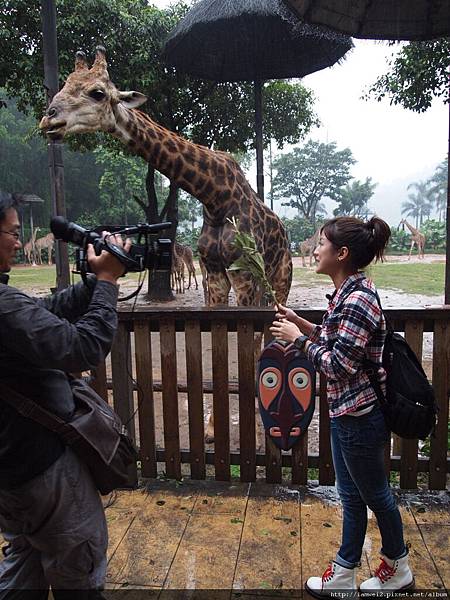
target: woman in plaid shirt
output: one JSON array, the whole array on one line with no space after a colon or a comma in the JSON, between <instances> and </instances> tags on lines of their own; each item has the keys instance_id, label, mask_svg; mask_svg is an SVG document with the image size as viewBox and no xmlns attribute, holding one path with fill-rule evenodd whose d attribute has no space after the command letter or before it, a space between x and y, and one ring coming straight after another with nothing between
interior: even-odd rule
<instances>
[{"instance_id":1,"label":"woman in plaid shirt","mask_svg":"<svg viewBox=\"0 0 450 600\"><path fill-rule=\"evenodd\" d=\"M356 590L356 568L360 564L367 523L367 506L376 516L382 539L381 562L373 577L362 583L359 590L377 592L413 589L414 579L408 563L408 552L404 542L402 520L384 470L384 447L390 439L376 395L363 368L365 358L377 364L379 380L383 387L386 375L382 367L382 354L386 331L386 326L373 283L360 271L374 260L382 259L390 234L390 227L382 220L374 216L366 223L353 217L339 217L327 222L322 228L319 243L314 253L317 273L329 275L335 287L321 326L317 326L298 316L291 310L281 306L271 329L274 337L295 344L327 379L327 396L331 421L331 442L337 488L343 505L343 526L341 546L335 558L321 577L310 577L304 586L310 594L319 598L330 596L339 591Z\"/></svg>"}]
</instances>

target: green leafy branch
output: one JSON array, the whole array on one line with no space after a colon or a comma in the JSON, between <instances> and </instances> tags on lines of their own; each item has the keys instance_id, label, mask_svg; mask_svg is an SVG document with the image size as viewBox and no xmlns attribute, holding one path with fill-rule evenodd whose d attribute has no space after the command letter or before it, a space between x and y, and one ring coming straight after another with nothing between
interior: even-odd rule
<instances>
[{"instance_id":1,"label":"green leafy branch","mask_svg":"<svg viewBox=\"0 0 450 600\"><path fill-rule=\"evenodd\" d=\"M234 245L241 250L241 254L237 260L233 262L227 271L236 271L241 270L249 272L254 278L263 288L275 305L278 306L276 295L266 275L263 257L257 248L255 238L250 234L239 230L239 221L235 216L230 219L226 219L231 223L235 233Z\"/></svg>"}]
</instances>

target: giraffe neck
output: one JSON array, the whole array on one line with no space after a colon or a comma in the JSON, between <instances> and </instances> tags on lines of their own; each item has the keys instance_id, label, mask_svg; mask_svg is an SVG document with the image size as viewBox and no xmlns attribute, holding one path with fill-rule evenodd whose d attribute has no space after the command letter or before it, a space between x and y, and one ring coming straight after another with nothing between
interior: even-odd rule
<instances>
[{"instance_id":1,"label":"giraffe neck","mask_svg":"<svg viewBox=\"0 0 450 600\"><path fill-rule=\"evenodd\" d=\"M408 228L412 234L417 234L418 232L418 230L416 229L406 221L405 222L405 223Z\"/></svg>"},{"instance_id":2,"label":"giraffe neck","mask_svg":"<svg viewBox=\"0 0 450 600\"><path fill-rule=\"evenodd\" d=\"M116 109L116 127L108 131L123 142L131 152L140 156L182 189L198 199L202 204L209 208L213 208L217 198L218 191L223 192L227 179L228 170L224 158L218 153L184 139L156 123L146 114L134 109L126 109L118 105Z\"/></svg>"}]
</instances>

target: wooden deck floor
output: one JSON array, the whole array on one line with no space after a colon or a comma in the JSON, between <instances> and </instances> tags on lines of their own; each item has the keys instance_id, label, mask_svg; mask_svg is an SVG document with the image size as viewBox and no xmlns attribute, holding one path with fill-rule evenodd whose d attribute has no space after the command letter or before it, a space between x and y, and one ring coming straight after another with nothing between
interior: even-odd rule
<instances>
[{"instance_id":1,"label":"wooden deck floor","mask_svg":"<svg viewBox=\"0 0 450 600\"><path fill-rule=\"evenodd\" d=\"M334 488L292 488L261 483L249 484L228 484L189 481L178 486L170 482L153 482L144 490L118 493L117 498L106 510L110 537L108 557L107 587L112 598L118 598L117 590L127 591L126 598L174 598L242 598L246 600L253 598L308 597L302 590L305 579L311 575L321 575L329 560L333 558L339 545L342 516L340 505L335 502ZM443 492L435 496L428 492L402 496L401 505L406 540L411 544L410 555L418 589L435 598L448 597L446 591L450 589L449 551L450 545L450 525L448 496ZM370 576L379 561L380 539L374 516L370 515L362 566L358 575L358 581Z\"/></svg>"}]
</instances>

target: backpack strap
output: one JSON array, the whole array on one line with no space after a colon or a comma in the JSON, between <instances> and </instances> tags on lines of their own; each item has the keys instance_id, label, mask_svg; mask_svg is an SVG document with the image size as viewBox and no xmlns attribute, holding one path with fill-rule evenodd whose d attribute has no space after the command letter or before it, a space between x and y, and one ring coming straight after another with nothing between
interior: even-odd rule
<instances>
[{"instance_id":1,"label":"backpack strap","mask_svg":"<svg viewBox=\"0 0 450 600\"><path fill-rule=\"evenodd\" d=\"M382 404L386 404L386 399L377 376L379 365L366 358L362 361L362 366L377 396L378 401ZM380 298L377 291L373 291L363 286L359 280L344 298L343 301L352 293L355 291L366 291L370 292L375 296L381 312L385 319L387 332L393 333L393 329L384 312L382 307Z\"/></svg>"}]
</instances>

